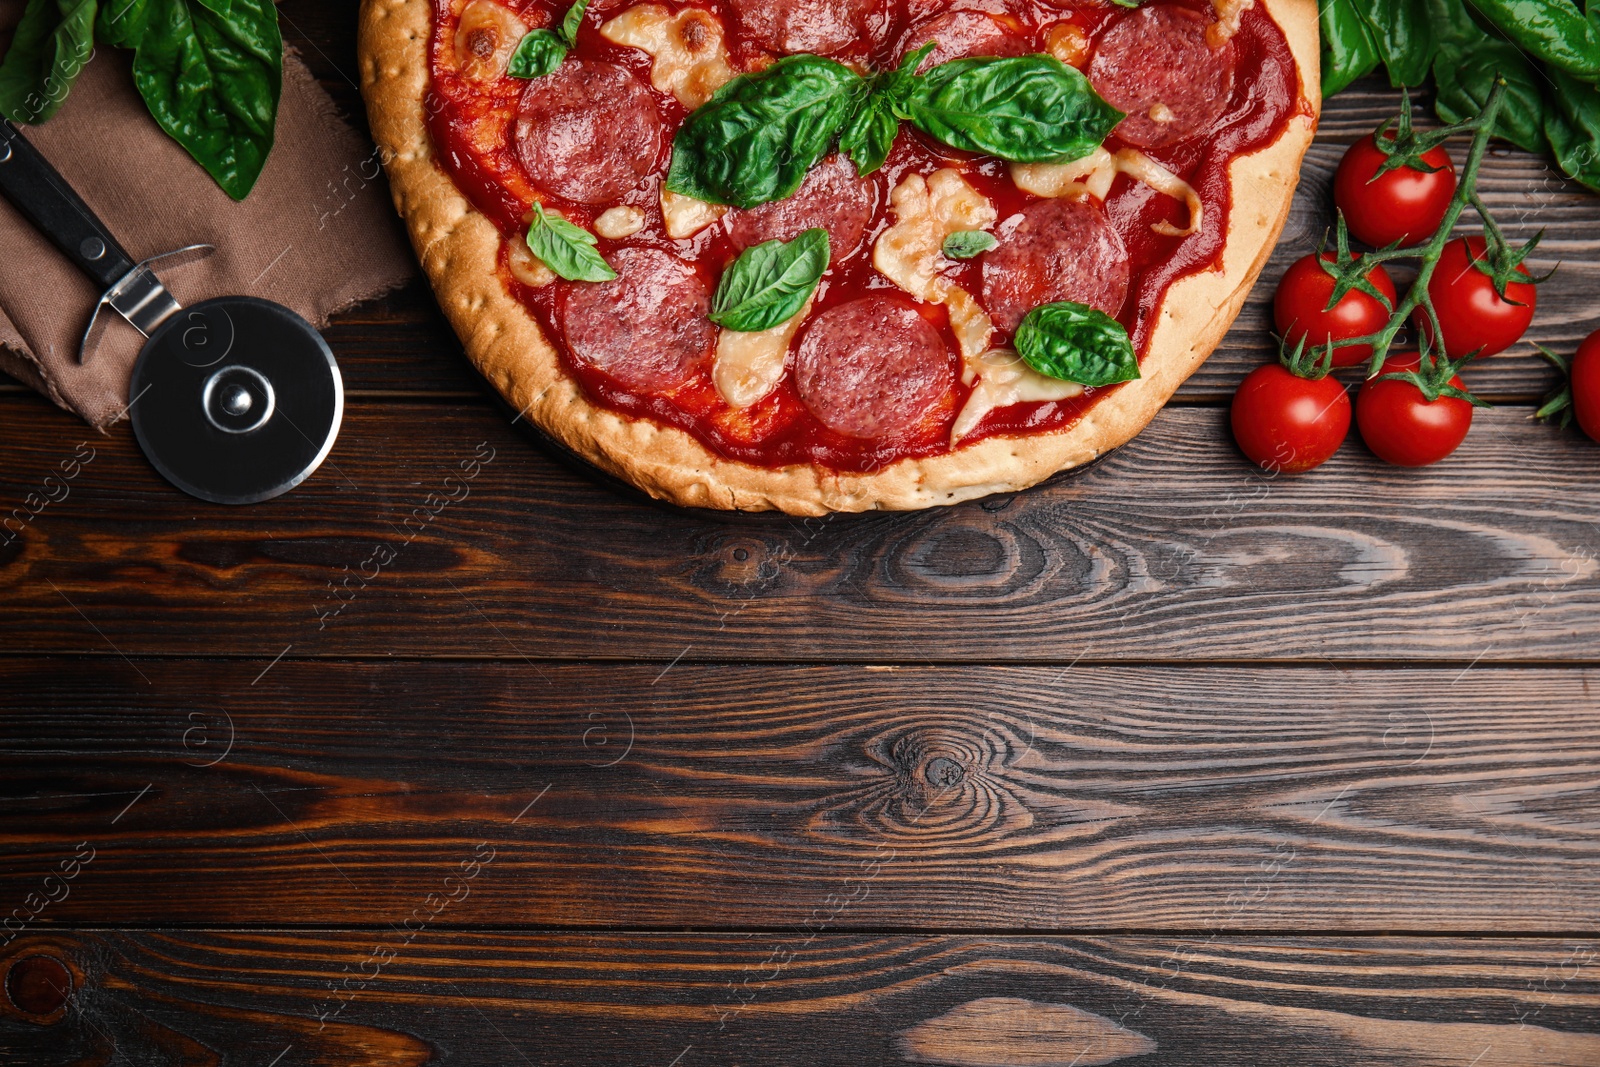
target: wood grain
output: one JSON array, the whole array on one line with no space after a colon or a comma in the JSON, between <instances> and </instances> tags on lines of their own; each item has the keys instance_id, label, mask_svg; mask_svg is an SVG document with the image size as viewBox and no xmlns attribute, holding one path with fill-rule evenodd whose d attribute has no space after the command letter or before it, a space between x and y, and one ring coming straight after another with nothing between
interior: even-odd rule
<instances>
[{"instance_id":1,"label":"wood grain","mask_svg":"<svg viewBox=\"0 0 1600 1067\"><path fill-rule=\"evenodd\" d=\"M60 502L44 505L0 552L1 645L7 653L278 656L420 656L897 662L1284 660L1306 661L1593 662L1600 645L1600 502L1595 445L1526 421L1523 411L1487 411L1459 454L1427 472L1383 467L1356 443L1311 476L1273 478L1248 467L1233 449L1221 410L1170 409L1131 445L1093 470L1014 497L920 514L809 521L685 512L641 504L561 465L485 406L353 405L329 464L288 498L236 511L183 499L147 468L125 427L92 443L95 455ZM0 515L26 515L86 433L38 399L9 398L0 412ZM458 478L475 456L492 457L469 485Z\"/></svg>"},{"instance_id":2,"label":"wood grain","mask_svg":"<svg viewBox=\"0 0 1600 1067\"><path fill-rule=\"evenodd\" d=\"M39 1066L120 1062L368 1067L446 1062L472 1067L536 1064L701 1067L708 1064L945 1064L957 1067L1064 1067L1117 1062L1162 1067L1223 1063L1245 1067L1383 1065L1409 1067L1586 1067L1600 1061L1600 945L1592 941L1062 938L866 937L811 933L722 937L697 934L572 936L375 929L364 931L156 931L117 934L71 933L17 942L10 955L53 954L76 971L73 997L59 1022L39 1026L16 1014L0 1015L0 1063ZM501 873L491 867L478 879L484 893Z\"/></svg>"},{"instance_id":3,"label":"wood grain","mask_svg":"<svg viewBox=\"0 0 1600 1067\"><path fill-rule=\"evenodd\" d=\"M903 668L529 664L503 663L105 660L0 662L8 713L0 723L0 901L21 900L85 840L97 853L63 899L42 910L38 923L396 923L484 840L497 851L495 888L451 908L450 923L622 927L790 927L820 920L852 929L1600 932L1600 740L1590 670L1351 670Z\"/></svg>"}]
</instances>

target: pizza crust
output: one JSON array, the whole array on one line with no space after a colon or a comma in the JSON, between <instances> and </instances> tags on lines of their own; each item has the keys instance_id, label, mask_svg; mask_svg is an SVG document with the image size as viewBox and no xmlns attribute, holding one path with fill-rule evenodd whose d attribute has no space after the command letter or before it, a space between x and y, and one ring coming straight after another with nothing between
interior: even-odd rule
<instances>
[{"instance_id":1,"label":"pizza crust","mask_svg":"<svg viewBox=\"0 0 1600 1067\"><path fill-rule=\"evenodd\" d=\"M1232 207L1220 267L1178 280L1160 303L1141 379L1123 386L1066 430L1023 437L992 437L945 455L897 462L873 473L836 472L806 464L770 469L723 459L684 431L613 412L590 403L526 308L505 289L498 266L502 235L491 221L475 209L437 162L424 111L429 79L433 0L363 0L359 47L361 81L374 136L389 175L394 198L439 301L476 367L520 413L594 465L679 506L817 515L838 511L913 510L1021 490L1119 447L1140 432L1221 342L1270 256L1289 212L1302 160L1315 132L1315 117L1294 115L1276 143L1230 163ZM1320 113L1317 9L1313 0L1260 0L1283 32L1298 67L1301 97Z\"/></svg>"}]
</instances>

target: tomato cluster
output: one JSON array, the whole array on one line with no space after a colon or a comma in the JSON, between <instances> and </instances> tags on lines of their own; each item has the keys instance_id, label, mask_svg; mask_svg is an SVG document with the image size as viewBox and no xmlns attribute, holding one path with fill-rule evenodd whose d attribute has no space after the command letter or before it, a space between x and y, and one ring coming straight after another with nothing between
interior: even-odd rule
<instances>
[{"instance_id":1,"label":"tomato cluster","mask_svg":"<svg viewBox=\"0 0 1600 1067\"><path fill-rule=\"evenodd\" d=\"M1283 360L1247 375L1235 396L1230 417L1237 443L1248 458L1269 471L1300 472L1319 466L1339 451L1353 420L1369 448L1385 462L1406 466L1428 466L1452 454L1467 436L1478 401L1455 372L1467 361L1502 353L1525 336L1537 308L1537 282L1520 263L1534 244L1511 250L1488 218L1485 236L1446 240L1460 201L1457 172L1443 146L1411 134L1407 113L1397 135L1384 128L1351 147L1334 177L1334 199L1340 215L1337 249L1306 256L1288 268L1274 296L1274 325L1283 342ZM1571 383L1541 414L1561 412L1600 441L1600 333L1595 334L1571 363ZM1359 389L1354 402L1331 370L1372 363L1375 340L1386 348L1403 321L1398 314L1414 306L1410 318L1419 350L1388 354ZM1413 293L1404 306L1383 261L1403 255L1422 259L1432 267L1424 295ZM1381 251L1353 256L1347 234ZM1565 370L1567 361L1546 353Z\"/></svg>"}]
</instances>

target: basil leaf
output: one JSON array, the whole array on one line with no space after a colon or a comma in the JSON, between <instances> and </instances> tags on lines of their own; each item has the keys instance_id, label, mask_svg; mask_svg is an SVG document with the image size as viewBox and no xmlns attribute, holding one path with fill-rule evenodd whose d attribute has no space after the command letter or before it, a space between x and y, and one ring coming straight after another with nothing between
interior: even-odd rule
<instances>
[{"instance_id":1,"label":"basil leaf","mask_svg":"<svg viewBox=\"0 0 1600 1067\"><path fill-rule=\"evenodd\" d=\"M108 45L130 49L136 48L147 27L150 14L150 0L104 0L100 7L95 30L98 40Z\"/></svg>"},{"instance_id":2,"label":"basil leaf","mask_svg":"<svg viewBox=\"0 0 1600 1067\"><path fill-rule=\"evenodd\" d=\"M890 103L884 96L874 95L867 99L845 125L840 137L839 148L853 161L860 176L864 177L873 173L884 165L899 130L899 120L892 112Z\"/></svg>"},{"instance_id":3,"label":"basil leaf","mask_svg":"<svg viewBox=\"0 0 1600 1067\"><path fill-rule=\"evenodd\" d=\"M570 46L575 46L577 36L582 24L591 0L578 0L569 9L561 25L560 36Z\"/></svg>"},{"instance_id":4,"label":"basil leaf","mask_svg":"<svg viewBox=\"0 0 1600 1067\"><path fill-rule=\"evenodd\" d=\"M186 0L148 0L133 66L135 84L157 122L195 158L233 199L243 199L255 184L273 144L276 112L281 90L282 41L272 0L231 0L227 17L209 7Z\"/></svg>"},{"instance_id":5,"label":"basil leaf","mask_svg":"<svg viewBox=\"0 0 1600 1067\"><path fill-rule=\"evenodd\" d=\"M965 260L971 259L998 246L998 240L993 234L980 230L952 232L944 241L942 247L942 254L950 259Z\"/></svg>"},{"instance_id":6,"label":"basil leaf","mask_svg":"<svg viewBox=\"0 0 1600 1067\"><path fill-rule=\"evenodd\" d=\"M29 124L46 121L56 113L93 52L93 31L96 13L96 0L29 0L0 68L0 113L15 122Z\"/></svg>"},{"instance_id":7,"label":"basil leaf","mask_svg":"<svg viewBox=\"0 0 1600 1067\"><path fill-rule=\"evenodd\" d=\"M1014 339L1017 351L1028 365L1045 376L1088 386L1104 386L1140 378L1139 366L1128 334L1122 325L1101 311L1071 301L1044 305L1031 311L1023 320Z\"/></svg>"},{"instance_id":8,"label":"basil leaf","mask_svg":"<svg viewBox=\"0 0 1600 1067\"><path fill-rule=\"evenodd\" d=\"M1097 148L1125 116L1099 96L1082 73L1047 55L1033 55L1013 58L978 57L941 64L919 78L898 112L920 129L951 147L1021 163L1064 161L1080 158Z\"/></svg>"},{"instance_id":9,"label":"basil leaf","mask_svg":"<svg viewBox=\"0 0 1600 1067\"><path fill-rule=\"evenodd\" d=\"M1377 47L1366 20L1361 17L1356 6L1357 0L1324 0L1320 8L1322 87L1323 97L1330 97L1342 91L1353 82L1376 69L1380 61Z\"/></svg>"},{"instance_id":10,"label":"basil leaf","mask_svg":"<svg viewBox=\"0 0 1600 1067\"><path fill-rule=\"evenodd\" d=\"M1381 60L1387 70L1393 88L1421 86L1431 70L1437 47L1425 0L1370 0L1360 11Z\"/></svg>"},{"instance_id":11,"label":"basil leaf","mask_svg":"<svg viewBox=\"0 0 1600 1067\"><path fill-rule=\"evenodd\" d=\"M827 58L802 54L782 58L763 71L740 76L718 90L708 102L691 114L677 133L666 186L669 191L709 202L748 208L794 195L810 169L826 154L834 138L853 115L867 92L868 83L848 67Z\"/></svg>"},{"instance_id":12,"label":"basil leaf","mask_svg":"<svg viewBox=\"0 0 1600 1067\"><path fill-rule=\"evenodd\" d=\"M536 79L552 73L562 65L571 49L555 32L545 29L530 31L522 37L508 61L507 73L514 77L526 79Z\"/></svg>"},{"instance_id":13,"label":"basil leaf","mask_svg":"<svg viewBox=\"0 0 1600 1067\"><path fill-rule=\"evenodd\" d=\"M1547 144L1545 130L1546 106L1537 71L1516 47L1506 42L1481 35L1478 40L1464 46L1448 43L1441 46L1434 67L1437 88L1433 111L1446 123L1458 122L1480 113L1497 77L1503 76L1507 83L1508 97L1496 121L1496 134L1531 152L1543 152Z\"/></svg>"},{"instance_id":14,"label":"basil leaf","mask_svg":"<svg viewBox=\"0 0 1600 1067\"><path fill-rule=\"evenodd\" d=\"M723 275L712 303L709 320L727 329L739 332L760 332L782 324L798 314L813 294L831 256L829 236L825 229L813 228L800 234L792 241L773 240L746 249Z\"/></svg>"},{"instance_id":15,"label":"basil leaf","mask_svg":"<svg viewBox=\"0 0 1600 1067\"><path fill-rule=\"evenodd\" d=\"M534 255L559 277L572 281L601 282L613 280L618 276L596 249L597 238L590 232L558 216L547 214L541 204L534 203L535 217L526 238L527 246Z\"/></svg>"},{"instance_id":16,"label":"basil leaf","mask_svg":"<svg viewBox=\"0 0 1600 1067\"><path fill-rule=\"evenodd\" d=\"M1547 70L1555 87L1550 105L1546 111L1544 129L1558 164L1567 176L1593 190L1600 191L1600 90L1550 66Z\"/></svg>"}]
</instances>

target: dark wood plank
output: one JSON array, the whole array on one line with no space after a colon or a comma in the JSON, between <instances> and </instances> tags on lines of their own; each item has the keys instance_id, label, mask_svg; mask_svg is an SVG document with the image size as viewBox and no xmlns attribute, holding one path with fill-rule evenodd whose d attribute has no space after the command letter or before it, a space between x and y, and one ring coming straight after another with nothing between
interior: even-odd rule
<instances>
[{"instance_id":1,"label":"dark wood plank","mask_svg":"<svg viewBox=\"0 0 1600 1067\"><path fill-rule=\"evenodd\" d=\"M818 932L737 938L685 935L546 936L412 932L395 927L364 931L152 932L60 935L17 942L10 958L37 953L24 970L72 982L71 999L51 1021L35 1022L13 1010L0 1018L0 1061L35 1066L111 1063L227 1063L374 1067L378 1065L634 1064L693 1067L709 1064L947 1064L956 1067L1136 1063L1150 1067L1192 1067L1196 1064L1433 1067L1578 1067L1600 1062L1600 994L1594 941L1149 939L861 938ZM491 864L465 891L494 893L506 874ZM41 980L32 1008L48 1007L50 985Z\"/></svg>"},{"instance_id":2,"label":"dark wood plank","mask_svg":"<svg viewBox=\"0 0 1600 1067\"><path fill-rule=\"evenodd\" d=\"M488 407L354 405L329 464L291 496L248 510L208 506L181 496L149 472L125 428L102 440L63 501L46 505L0 552L6 609L0 622L6 652L258 656L420 655L848 661L1298 660L1593 661L1600 641L1600 500L1594 444L1529 422L1525 408L1488 411L1459 454L1423 472L1382 467L1356 443L1312 477L1274 479L1247 466L1233 450L1222 410L1174 408L1102 466L1021 495L919 514L809 520L694 513L641 504L555 462ZM27 515L86 431L36 398L10 398L0 416L0 516ZM450 480L478 455L493 457L469 486Z\"/></svg>"},{"instance_id":3,"label":"dark wood plank","mask_svg":"<svg viewBox=\"0 0 1600 1067\"><path fill-rule=\"evenodd\" d=\"M96 660L0 661L8 714L0 722L0 900L21 900L83 841L97 857L47 919L97 923L389 923L481 839L500 849L495 889L452 907L451 923L623 927L790 927L849 895L848 928L1518 932L1592 930L1600 910L1600 725L1592 714L1595 671L1494 670L980 669L532 664L503 663Z\"/></svg>"}]
</instances>

